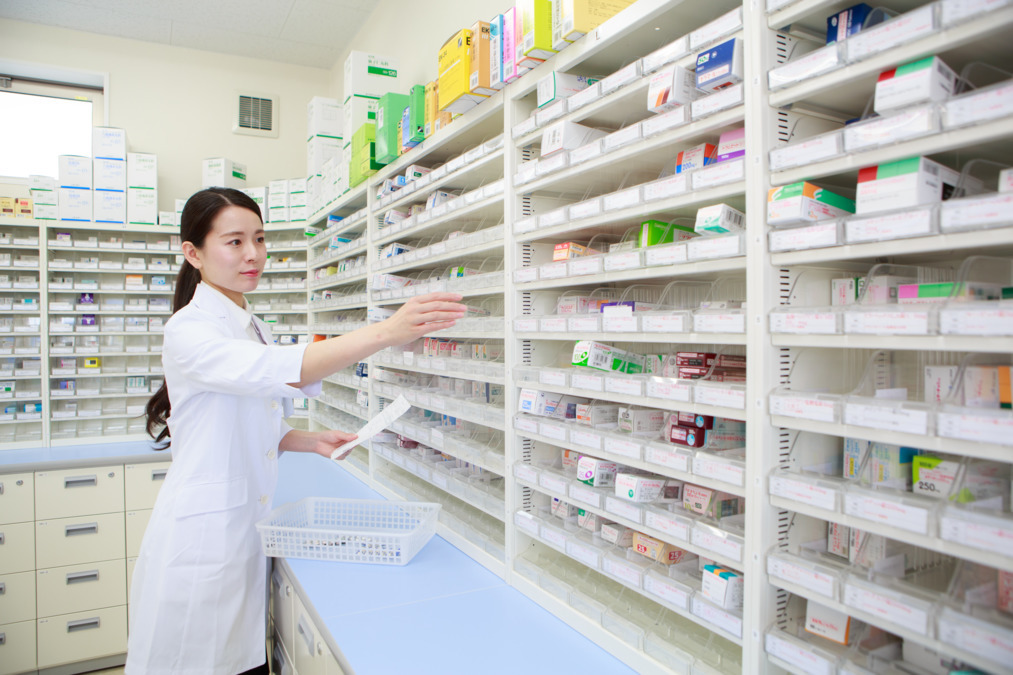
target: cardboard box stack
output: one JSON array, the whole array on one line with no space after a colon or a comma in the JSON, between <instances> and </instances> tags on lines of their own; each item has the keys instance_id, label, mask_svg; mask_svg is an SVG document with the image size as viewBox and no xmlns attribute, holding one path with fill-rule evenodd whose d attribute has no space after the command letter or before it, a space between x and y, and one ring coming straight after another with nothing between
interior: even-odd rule
<instances>
[{"instance_id":1,"label":"cardboard box stack","mask_svg":"<svg viewBox=\"0 0 1013 675\"><path fill-rule=\"evenodd\" d=\"M127 222L127 190L128 184L126 132L121 129L106 127L94 127L93 132L92 149L93 159L93 220L98 223L122 224Z\"/></svg>"}]
</instances>

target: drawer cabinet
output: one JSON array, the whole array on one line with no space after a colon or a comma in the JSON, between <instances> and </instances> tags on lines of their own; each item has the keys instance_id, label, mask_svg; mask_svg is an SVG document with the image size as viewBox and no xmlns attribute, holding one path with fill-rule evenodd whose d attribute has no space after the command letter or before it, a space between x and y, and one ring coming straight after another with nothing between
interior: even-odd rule
<instances>
[{"instance_id":1,"label":"drawer cabinet","mask_svg":"<svg viewBox=\"0 0 1013 675\"><path fill-rule=\"evenodd\" d=\"M154 505L160 488L167 474L171 462L160 462L129 465L124 466L124 508L127 512L152 509Z\"/></svg>"},{"instance_id":2,"label":"drawer cabinet","mask_svg":"<svg viewBox=\"0 0 1013 675\"><path fill-rule=\"evenodd\" d=\"M125 559L125 521L124 512L40 521L36 522L36 565L40 569L108 560L118 558Z\"/></svg>"},{"instance_id":3,"label":"drawer cabinet","mask_svg":"<svg viewBox=\"0 0 1013 675\"><path fill-rule=\"evenodd\" d=\"M36 616L36 584L34 572L29 571L15 574L0 575L0 624L14 623L34 620Z\"/></svg>"},{"instance_id":4,"label":"drawer cabinet","mask_svg":"<svg viewBox=\"0 0 1013 675\"><path fill-rule=\"evenodd\" d=\"M37 573L37 594L38 616L46 617L126 604L126 561L122 559L40 570Z\"/></svg>"},{"instance_id":5,"label":"drawer cabinet","mask_svg":"<svg viewBox=\"0 0 1013 675\"><path fill-rule=\"evenodd\" d=\"M46 520L86 514L100 514L124 511L123 465L107 466L55 471L37 472L35 476L35 516L37 520Z\"/></svg>"},{"instance_id":6,"label":"drawer cabinet","mask_svg":"<svg viewBox=\"0 0 1013 675\"><path fill-rule=\"evenodd\" d=\"M0 475L0 524L28 522L35 520L34 509L34 474L30 473Z\"/></svg>"},{"instance_id":7,"label":"drawer cabinet","mask_svg":"<svg viewBox=\"0 0 1013 675\"><path fill-rule=\"evenodd\" d=\"M127 601L129 602L133 573L138 558L134 558L128 558L126 568Z\"/></svg>"},{"instance_id":8,"label":"drawer cabinet","mask_svg":"<svg viewBox=\"0 0 1013 675\"><path fill-rule=\"evenodd\" d=\"M36 622L34 620L9 624L0 624L0 675L12 675L36 670L36 655L37 651L36 632Z\"/></svg>"},{"instance_id":9,"label":"drawer cabinet","mask_svg":"<svg viewBox=\"0 0 1013 675\"><path fill-rule=\"evenodd\" d=\"M35 570L36 565L35 544L36 538L35 533L36 527L34 522L21 523L0 525L0 574L16 573Z\"/></svg>"},{"instance_id":10,"label":"drawer cabinet","mask_svg":"<svg viewBox=\"0 0 1013 675\"><path fill-rule=\"evenodd\" d=\"M322 637L322 632L314 623L309 612L301 599L294 593L294 586L280 567L275 567L272 573L271 588L271 616L273 621L275 645L272 656L274 673L290 675L343 675L344 671Z\"/></svg>"},{"instance_id":11,"label":"drawer cabinet","mask_svg":"<svg viewBox=\"0 0 1013 675\"><path fill-rule=\"evenodd\" d=\"M292 655L293 641L294 590L292 585L280 568L276 567L272 570L271 583L271 614L275 628L275 632L283 643L288 654Z\"/></svg>"},{"instance_id":12,"label":"drawer cabinet","mask_svg":"<svg viewBox=\"0 0 1013 675\"><path fill-rule=\"evenodd\" d=\"M127 511L125 515L126 557L130 558L134 558L139 555L142 539L152 513L151 509L134 511Z\"/></svg>"},{"instance_id":13,"label":"drawer cabinet","mask_svg":"<svg viewBox=\"0 0 1013 675\"><path fill-rule=\"evenodd\" d=\"M325 652L329 653L329 649L325 647L321 638L309 615L300 599L296 598L294 603L295 611L295 631L292 654L296 672L300 675L326 675L326 663L323 657Z\"/></svg>"},{"instance_id":14,"label":"drawer cabinet","mask_svg":"<svg viewBox=\"0 0 1013 675\"><path fill-rule=\"evenodd\" d=\"M69 663L125 653L127 638L126 606L120 606L38 619L37 624L38 665L40 669Z\"/></svg>"}]
</instances>

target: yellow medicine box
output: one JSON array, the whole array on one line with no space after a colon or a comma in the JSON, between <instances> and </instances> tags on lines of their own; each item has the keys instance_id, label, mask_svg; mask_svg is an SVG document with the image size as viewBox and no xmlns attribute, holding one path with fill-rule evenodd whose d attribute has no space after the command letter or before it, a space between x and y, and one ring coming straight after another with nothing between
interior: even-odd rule
<instances>
[{"instance_id":1,"label":"yellow medicine box","mask_svg":"<svg viewBox=\"0 0 1013 675\"><path fill-rule=\"evenodd\" d=\"M521 26L522 34L516 38L518 44L517 51L517 63L534 67L557 52L552 46L552 0L519 0L516 6L521 15ZM525 57L536 60L526 63Z\"/></svg>"},{"instance_id":2,"label":"yellow medicine box","mask_svg":"<svg viewBox=\"0 0 1013 675\"><path fill-rule=\"evenodd\" d=\"M470 86L473 53L472 40L473 36L471 29L462 29L447 41L440 50L438 58L438 67L439 73L438 84L439 90L438 105L440 112L464 113L486 97L471 93Z\"/></svg>"},{"instance_id":3,"label":"yellow medicine box","mask_svg":"<svg viewBox=\"0 0 1013 675\"><path fill-rule=\"evenodd\" d=\"M632 4L634 0L560 0L558 35L559 39L572 42L593 30L605 21Z\"/></svg>"}]
</instances>

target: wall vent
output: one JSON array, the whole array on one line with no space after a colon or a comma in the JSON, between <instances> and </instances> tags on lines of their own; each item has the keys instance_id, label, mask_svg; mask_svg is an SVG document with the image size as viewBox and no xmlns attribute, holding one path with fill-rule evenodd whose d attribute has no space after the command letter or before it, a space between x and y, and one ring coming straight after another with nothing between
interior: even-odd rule
<instances>
[{"instance_id":1,"label":"wall vent","mask_svg":"<svg viewBox=\"0 0 1013 675\"><path fill-rule=\"evenodd\" d=\"M278 138L278 101L276 96L239 92L236 98L236 113L233 125L233 133L238 134L274 138Z\"/></svg>"}]
</instances>

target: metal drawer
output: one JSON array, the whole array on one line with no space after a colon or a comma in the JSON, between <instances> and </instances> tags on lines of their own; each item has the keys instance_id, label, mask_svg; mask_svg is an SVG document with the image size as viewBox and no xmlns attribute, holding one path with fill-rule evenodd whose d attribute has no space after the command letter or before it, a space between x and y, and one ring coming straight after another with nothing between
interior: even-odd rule
<instances>
[{"instance_id":1,"label":"metal drawer","mask_svg":"<svg viewBox=\"0 0 1013 675\"><path fill-rule=\"evenodd\" d=\"M36 522L36 565L40 569L125 558L125 532L124 513L115 513L40 521Z\"/></svg>"},{"instance_id":2,"label":"metal drawer","mask_svg":"<svg viewBox=\"0 0 1013 675\"><path fill-rule=\"evenodd\" d=\"M59 665L125 653L127 641L127 627L126 606L108 608L39 619L37 623L37 634L39 659L38 668L42 669Z\"/></svg>"},{"instance_id":3,"label":"metal drawer","mask_svg":"<svg viewBox=\"0 0 1013 675\"><path fill-rule=\"evenodd\" d=\"M139 555L142 539L152 513L151 509L130 511L125 514L126 526L126 556L130 559Z\"/></svg>"},{"instance_id":4,"label":"metal drawer","mask_svg":"<svg viewBox=\"0 0 1013 675\"><path fill-rule=\"evenodd\" d=\"M36 634L36 622L33 620L24 622L0 625L0 675L12 675L36 670L36 655L37 651Z\"/></svg>"},{"instance_id":5,"label":"metal drawer","mask_svg":"<svg viewBox=\"0 0 1013 675\"><path fill-rule=\"evenodd\" d=\"M34 521L34 473L23 473L21 474L8 474L0 475L0 524L26 522Z\"/></svg>"},{"instance_id":6,"label":"metal drawer","mask_svg":"<svg viewBox=\"0 0 1013 675\"><path fill-rule=\"evenodd\" d=\"M294 592L293 586L279 567L275 566L271 576L271 614L275 628L275 632L283 644L288 655L293 654Z\"/></svg>"},{"instance_id":7,"label":"metal drawer","mask_svg":"<svg viewBox=\"0 0 1013 675\"><path fill-rule=\"evenodd\" d=\"M28 571L19 573L0 576L0 624L14 623L26 621L33 621L37 617L36 610L36 591L35 572Z\"/></svg>"},{"instance_id":8,"label":"metal drawer","mask_svg":"<svg viewBox=\"0 0 1013 675\"><path fill-rule=\"evenodd\" d=\"M0 525L0 574L34 571L36 567L35 523L31 522Z\"/></svg>"},{"instance_id":9,"label":"metal drawer","mask_svg":"<svg viewBox=\"0 0 1013 675\"><path fill-rule=\"evenodd\" d=\"M159 491L163 483L171 463L167 462L149 463L128 465L124 466L124 491L125 497L124 506L126 511L133 511L153 508Z\"/></svg>"},{"instance_id":10,"label":"metal drawer","mask_svg":"<svg viewBox=\"0 0 1013 675\"><path fill-rule=\"evenodd\" d=\"M107 466L55 471L37 472L35 476L35 515L37 520L44 520L93 514L100 514L124 511L123 465Z\"/></svg>"},{"instance_id":11,"label":"metal drawer","mask_svg":"<svg viewBox=\"0 0 1013 675\"><path fill-rule=\"evenodd\" d=\"M46 617L126 604L126 564L124 559L38 570L37 580L38 617Z\"/></svg>"}]
</instances>

